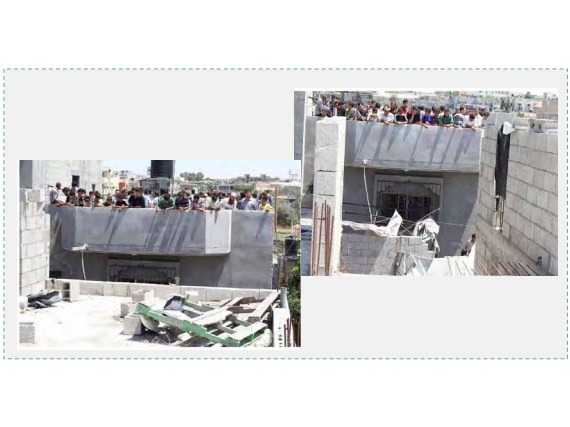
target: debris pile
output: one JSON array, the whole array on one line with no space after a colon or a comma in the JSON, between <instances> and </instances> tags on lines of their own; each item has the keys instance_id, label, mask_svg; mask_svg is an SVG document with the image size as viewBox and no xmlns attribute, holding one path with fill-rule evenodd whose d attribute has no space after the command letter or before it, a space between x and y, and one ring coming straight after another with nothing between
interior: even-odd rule
<instances>
[{"instance_id":1,"label":"debris pile","mask_svg":"<svg viewBox=\"0 0 570 427\"><path fill-rule=\"evenodd\" d=\"M154 291L136 291L132 296L133 302L121 304L121 317L124 317L124 335L140 335L146 330L164 337L171 345L187 347L204 347L287 346L292 342L289 309L281 308L279 292L272 292L264 298L248 297L239 297L218 301L200 301L197 292L187 292L183 295L172 294L166 300L154 297Z\"/></svg>"}]
</instances>

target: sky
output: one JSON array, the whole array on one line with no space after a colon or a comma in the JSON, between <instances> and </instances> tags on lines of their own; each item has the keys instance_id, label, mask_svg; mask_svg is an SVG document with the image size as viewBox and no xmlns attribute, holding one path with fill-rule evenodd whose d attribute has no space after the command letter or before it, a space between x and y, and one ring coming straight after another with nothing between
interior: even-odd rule
<instances>
[{"instance_id":1,"label":"sky","mask_svg":"<svg viewBox=\"0 0 570 427\"><path fill-rule=\"evenodd\" d=\"M261 174L265 174L282 178L289 178L289 170L299 173L301 168L300 161L290 160L175 160L175 176L179 176L183 172L202 172L206 177L220 179L225 179L243 175L248 173L257 176ZM150 160L103 160L103 166L115 170L129 170L142 175L146 175L148 166L150 168Z\"/></svg>"}]
</instances>

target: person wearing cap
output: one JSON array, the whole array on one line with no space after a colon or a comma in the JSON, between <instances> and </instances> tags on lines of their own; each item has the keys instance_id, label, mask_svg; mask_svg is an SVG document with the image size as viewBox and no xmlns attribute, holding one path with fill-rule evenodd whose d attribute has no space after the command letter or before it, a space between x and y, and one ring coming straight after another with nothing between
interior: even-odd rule
<instances>
[{"instance_id":1,"label":"person wearing cap","mask_svg":"<svg viewBox=\"0 0 570 427\"><path fill-rule=\"evenodd\" d=\"M228 198L226 198L222 199L219 203L219 207L222 209L227 210L236 210L238 204L236 198L237 196L235 192L232 192Z\"/></svg>"},{"instance_id":2,"label":"person wearing cap","mask_svg":"<svg viewBox=\"0 0 570 427\"><path fill-rule=\"evenodd\" d=\"M459 113L458 113L454 115L453 126L454 128L458 128L459 129L463 128L463 116Z\"/></svg>"}]
</instances>

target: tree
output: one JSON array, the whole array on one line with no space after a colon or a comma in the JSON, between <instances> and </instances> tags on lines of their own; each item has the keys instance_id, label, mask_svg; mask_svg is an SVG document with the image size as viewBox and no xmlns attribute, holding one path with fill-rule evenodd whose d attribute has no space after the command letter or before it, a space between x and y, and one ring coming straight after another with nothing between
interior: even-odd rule
<instances>
[{"instance_id":1,"label":"tree","mask_svg":"<svg viewBox=\"0 0 570 427\"><path fill-rule=\"evenodd\" d=\"M300 213L298 205L296 203L290 204L287 202L278 202L277 209L277 221L278 225L285 226L289 226L294 225L299 223L299 219Z\"/></svg>"},{"instance_id":2,"label":"tree","mask_svg":"<svg viewBox=\"0 0 570 427\"><path fill-rule=\"evenodd\" d=\"M299 317L301 314L301 304L300 281L301 277L300 272L300 257L298 257L296 266L292 267L287 281L287 287L289 308L291 313L294 317Z\"/></svg>"},{"instance_id":3,"label":"tree","mask_svg":"<svg viewBox=\"0 0 570 427\"><path fill-rule=\"evenodd\" d=\"M196 179L196 174L194 173L184 172L180 174L181 177L189 181L195 181Z\"/></svg>"},{"instance_id":4,"label":"tree","mask_svg":"<svg viewBox=\"0 0 570 427\"><path fill-rule=\"evenodd\" d=\"M198 172L197 174L196 172L195 179L198 181L200 181L204 179L204 174L202 172Z\"/></svg>"},{"instance_id":5,"label":"tree","mask_svg":"<svg viewBox=\"0 0 570 427\"><path fill-rule=\"evenodd\" d=\"M525 99L529 99L533 98L533 95L529 92L531 91L527 91L527 92L524 97Z\"/></svg>"}]
</instances>

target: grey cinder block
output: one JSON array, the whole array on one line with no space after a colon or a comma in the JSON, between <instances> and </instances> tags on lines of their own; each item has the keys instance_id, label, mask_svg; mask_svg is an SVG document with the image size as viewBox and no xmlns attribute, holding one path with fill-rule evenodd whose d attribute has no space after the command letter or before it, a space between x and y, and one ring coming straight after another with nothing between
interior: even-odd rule
<instances>
[{"instance_id":1,"label":"grey cinder block","mask_svg":"<svg viewBox=\"0 0 570 427\"><path fill-rule=\"evenodd\" d=\"M124 328L124 335L142 335L142 323L140 315L135 313L131 313L125 317L123 322Z\"/></svg>"}]
</instances>

